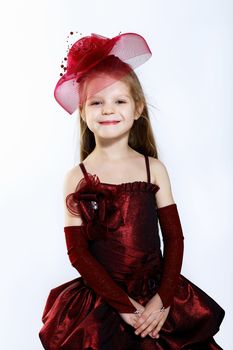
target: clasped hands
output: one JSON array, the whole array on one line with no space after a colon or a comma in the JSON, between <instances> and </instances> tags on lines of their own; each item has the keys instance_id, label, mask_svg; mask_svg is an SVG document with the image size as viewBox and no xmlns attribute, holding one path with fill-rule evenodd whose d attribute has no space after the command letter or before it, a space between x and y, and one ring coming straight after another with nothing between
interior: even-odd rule
<instances>
[{"instance_id":1,"label":"clasped hands","mask_svg":"<svg viewBox=\"0 0 233 350\"><path fill-rule=\"evenodd\" d=\"M144 337L149 334L153 338L159 338L159 332L167 318L170 308L170 306L164 309L162 301L158 293L156 293L148 302L145 307L143 306L133 299L129 297L130 300L135 307L139 310L139 314L129 313L120 313L120 315L124 320L127 323L131 325L135 328L135 334L140 335Z\"/></svg>"}]
</instances>

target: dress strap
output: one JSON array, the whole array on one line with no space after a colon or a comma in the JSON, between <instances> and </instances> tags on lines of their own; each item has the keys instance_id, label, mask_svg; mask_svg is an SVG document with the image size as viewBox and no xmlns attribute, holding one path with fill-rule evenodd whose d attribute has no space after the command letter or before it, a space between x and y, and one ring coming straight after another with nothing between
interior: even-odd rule
<instances>
[{"instance_id":1,"label":"dress strap","mask_svg":"<svg viewBox=\"0 0 233 350\"><path fill-rule=\"evenodd\" d=\"M150 184L150 170L149 163L149 159L147 155L143 155L145 156L146 167L147 173L147 180Z\"/></svg>"},{"instance_id":2,"label":"dress strap","mask_svg":"<svg viewBox=\"0 0 233 350\"><path fill-rule=\"evenodd\" d=\"M83 173L86 180L87 182L89 179L88 174L86 169L83 163L81 163L83 162L79 163L79 165Z\"/></svg>"}]
</instances>

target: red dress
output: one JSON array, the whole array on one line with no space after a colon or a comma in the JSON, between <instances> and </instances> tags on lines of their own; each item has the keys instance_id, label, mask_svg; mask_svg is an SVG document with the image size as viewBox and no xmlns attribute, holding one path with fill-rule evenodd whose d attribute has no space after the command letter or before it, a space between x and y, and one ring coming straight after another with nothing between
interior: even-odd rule
<instances>
[{"instance_id":1,"label":"red dress","mask_svg":"<svg viewBox=\"0 0 233 350\"><path fill-rule=\"evenodd\" d=\"M213 337L218 331L225 315L223 308L200 288L185 277L180 273L178 289L166 320L159 332L159 339L154 339L147 335L144 339L139 335L135 335L133 327L125 323L118 313L88 286L87 282L81 276L52 289L48 296L42 317L43 326L39 332L39 336L43 346L47 350L151 350L213 350L222 349L215 341ZM163 258L159 233L155 194L160 187L150 182L150 173L147 156L145 156L148 181L137 181L129 183L115 184L100 183L103 187L111 190L117 205L121 211L121 223L116 230L108 231L107 239L93 239L90 247L91 253L107 270L115 282L131 297L144 306L156 293L161 278ZM87 173L83 163L79 163L86 177ZM117 219L113 216L112 221Z\"/></svg>"}]
</instances>

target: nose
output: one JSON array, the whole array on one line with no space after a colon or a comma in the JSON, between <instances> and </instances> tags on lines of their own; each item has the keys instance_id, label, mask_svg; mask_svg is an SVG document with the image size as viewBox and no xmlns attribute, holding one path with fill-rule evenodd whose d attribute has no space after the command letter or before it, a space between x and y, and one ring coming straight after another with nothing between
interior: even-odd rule
<instances>
[{"instance_id":1,"label":"nose","mask_svg":"<svg viewBox=\"0 0 233 350\"><path fill-rule=\"evenodd\" d=\"M112 114L114 111L111 103L105 103L102 108L102 111L103 115L108 114Z\"/></svg>"}]
</instances>

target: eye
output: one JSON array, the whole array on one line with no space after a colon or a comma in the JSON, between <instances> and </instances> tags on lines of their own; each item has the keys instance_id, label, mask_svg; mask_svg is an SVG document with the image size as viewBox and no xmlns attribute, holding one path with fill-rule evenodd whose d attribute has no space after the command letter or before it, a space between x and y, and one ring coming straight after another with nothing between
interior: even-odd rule
<instances>
[{"instance_id":1,"label":"eye","mask_svg":"<svg viewBox=\"0 0 233 350\"><path fill-rule=\"evenodd\" d=\"M101 102L98 101L94 101L89 104L91 105L97 105Z\"/></svg>"},{"instance_id":2,"label":"eye","mask_svg":"<svg viewBox=\"0 0 233 350\"><path fill-rule=\"evenodd\" d=\"M125 103L127 102L123 100L119 100L117 102L121 103Z\"/></svg>"}]
</instances>

